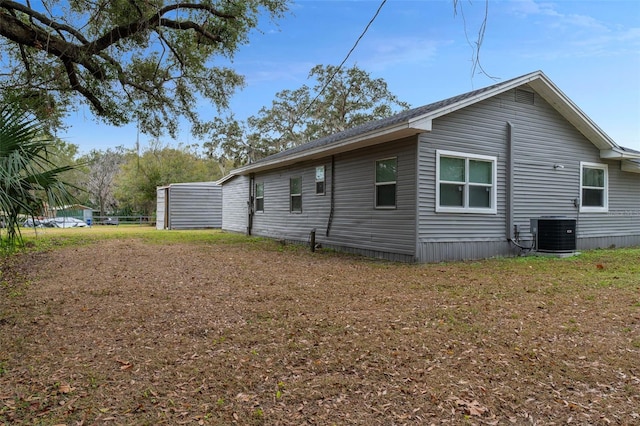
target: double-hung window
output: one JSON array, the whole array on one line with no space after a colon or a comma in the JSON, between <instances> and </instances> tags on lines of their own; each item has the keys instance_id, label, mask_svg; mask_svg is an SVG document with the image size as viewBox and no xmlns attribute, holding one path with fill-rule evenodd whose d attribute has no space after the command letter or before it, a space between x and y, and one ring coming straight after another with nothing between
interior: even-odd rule
<instances>
[{"instance_id":1,"label":"double-hung window","mask_svg":"<svg viewBox=\"0 0 640 426\"><path fill-rule=\"evenodd\" d=\"M294 212L298 213L302 212L302 177L291 177L290 180L290 212Z\"/></svg>"},{"instance_id":2,"label":"double-hung window","mask_svg":"<svg viewBox=\"0 0 640 426\"><path fill-rule=\"evenodd\" d=\"M580 183L581 195L580 212L608 212L608 168L606 164L591 163L585 162L580 163L581 168Z\"/></svg>"},{"instance_id":3,"label":"double-hung window","mask_svg":"<svg viewBox=\"0 0 640 426\"><path fill-rule=\"evenodd\" d=\"M325 166L317 166L315 170L316 193L318 195L324 195L325 193Z\"/></svg>"},{"instance_id":4,"label":"double-hung window","mask_svg":"<svg viewBox=\"0 0 640 426\"><path fill-rule=\"evenodd\" d=\"M375 170L375 208L396 208L396 193L397 171L397 159L395 157L376 161Z\"/></svg>"},{"instance_id":5,"label":"double-hung window","mask_svg":"<svg viewBox=\"0 0 640 426\"><path fill-rule=\"evenodd\" d=\"M260 182L255 184L255 211L258 212L264 212L264 182Z\"/></svg>"},{"instance_id":6,"label":"double-hung window","mask_svg":"<svg viewBox=\"0 0 640 426\"><path fill-rule=\"evenodd\" d=\"M495 214L497 210L496 205L497 186L496 181L497 158L492 156L474 155L448 151L436 150L436 212L473 213Z\"/></svg>"}]
</instances>

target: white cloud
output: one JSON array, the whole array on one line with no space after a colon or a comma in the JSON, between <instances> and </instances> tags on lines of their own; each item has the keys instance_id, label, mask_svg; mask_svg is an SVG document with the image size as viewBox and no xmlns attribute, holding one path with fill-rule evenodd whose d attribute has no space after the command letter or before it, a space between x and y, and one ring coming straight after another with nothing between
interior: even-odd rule
<instances>
[{"instance_id":1,"label":"white cloud","mask_svg":"<svg viewBox=\"0 0 640 426\"><path fill-rule=\"evenodd\" d=\"M451 43L447 41L437 41L429 39L414 37L394 37L396 38L372 39L363 45L358 56L366 59L357 61L361 66L367 69L379 71L392 67L407 65L423 64L435 60L441 48Z\"/></svg>"},{"instance_id":2,"label":"white cloud","mask_svg":"<svg viewBox=\"0 0 640 426\"><path fill-rule=\"evenodd\" d=\"M519 0L517 1L509 2L510 12L518 16L525 17L533 15L560 16L560 14L554 8L553 4L544 2L537 2L534 0Z\"/></svg>"},{"instance_id":3,"label":"white cloud","mask_svg":"<svg viewBox=\"0 0 640 426\"><path fill-rule=\"evenodd\" d=\"M538 30L538 39L529 40L529 49L521 56L528 57L537 57L549 60L556 58L577 57L610 57L614 55L638 55L638 48L640 44L640 28L632 28L608 23L603 17L602 19L582 13L559 13L560 5L548 2L538 2L534 0L510 1L509 13L523 19L535 22L535 26ZM552 44L547 43L551 39L555 40Z\"/></svg>"},{"instance_id":4,"label":"white cloud","mask_svg":"<svg viewBox=\"0 0 640 426\"><path fill-rule=\"evenodd\" d=\"M246 81L247 85L261 84L267 82L278 82L283 88L291 86L296 87L304 83L310 70L318 64L304 61L287 61L286 63L275 61L260 61L258 62L244 62L238 71L246 76Z\"/></svg>"},{"instance_id":5,"label":"white cloud","mask_svg":"<svg viewBox=\"0 0 640 426\"><path fill-rule=\"evenodd\" d=\"M537 2L534 0L518 0L510 3L511 9L511 13L523 18L530 18L534 16L546 17L548 25L558 28L587 29L604 31L608 30L607 26L602 22L592 16L581 14L565 14L558 12L556 5L554 3L542 2Z\"/></svg>"}]
</instances>

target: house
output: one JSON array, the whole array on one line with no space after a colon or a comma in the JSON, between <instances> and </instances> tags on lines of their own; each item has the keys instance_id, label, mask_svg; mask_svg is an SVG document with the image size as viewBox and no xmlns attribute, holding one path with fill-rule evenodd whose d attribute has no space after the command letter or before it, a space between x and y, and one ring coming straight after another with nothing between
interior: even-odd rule
<instances>
[{"instance_id":1,"label":"house","mask_svg":"<svg viewBox=\"0 0 640 426\"><path fill-rule=\"evenodd\" d=\"M195 229L222 228L222 188L214 182L194 182L192 183L175 183L157 188L156 229Z\"/></svg>"},{"instance_id":2,"label":"house","mask_svg":"<svg viewBox=\"0 0 640 426\"><path fill-rule=\"evenodd\" d=\"M509 256L543 248L555 251L554 238L559 238L558 251L567 249L562 245L568 240L569 250L640 245L640 152L617 145L540 71L411 110L292 148L235 170L221 181L224 203L222 214L223 230L307 243L315 235L315 242L325 247L393 260L427 262Z\"/></svg>"}]
</instances>

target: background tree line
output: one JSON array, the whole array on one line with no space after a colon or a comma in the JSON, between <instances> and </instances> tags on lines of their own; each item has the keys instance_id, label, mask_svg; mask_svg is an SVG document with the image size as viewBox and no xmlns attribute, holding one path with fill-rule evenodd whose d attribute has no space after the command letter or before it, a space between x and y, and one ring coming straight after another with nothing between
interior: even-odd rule
<instances>
[{"instance_id":1,"label":"background tree line","mask_svg":"<svg viewBox=\"0 0 640 426\"><path fill-rule=\"evenodd\" d=\"M214 119L215 124L208 129L209 138L201 144L170 146L156 139L141 150L117 147L80 154L80 146L52 137L48 151L49 161L59 167L65 167L58 177L67 184L69 194L80 203L94 208L100 216L111 215L154 215L156 204L156 187L172 183L204 181L216 181L228 173L232 168L255 161L274 153L377 119L385 117L409 105L398 100L388 89L383 79L373 79L363 70L355 66L345 70L332 66L317 65L310 71L309 78L315 79L312 86L304 85L298 89L278 91L271 106L261 108L259 112L245 121L238 121L232 116Z\"/></svg>"},{"instance_id":2,"label":"background tree line","mask_svg":"<svg viewBox=\"0 0 640 426\"><path fill-rule=\"evenodd\" d=\"M77 155L78 146L57 140L51 154L59 164L70 166L70 170L62 173L60 177L72 188L71 193L79 203L94 208L97 215L153 215L156 208L156 187L181 182L214 181L222 177L221 167L217 160L198 154L196 147L180 145L176 147L168 146L156 141L140 151L121 147L104 150L93 150L83 155Z\"/></svg>"},{"instance_id":3,"label":"background tree line","mask_svg":"<svg viewBox=\"0 0 640 426\"><path fill-rule=\"evenodd\" d=\"M215 181L235 167L310 141L386 116L409 106L392 95L383 79L374 79L357 67L316 66L309 72L309 85L277 92L273 102L242 122L231 113L223 117L233 93L244 85L244 78L228 67L215 63L218 58L232 58L261 19L281 19L289 8L290 0L224 0L176 1L49 0L33 8L30 2L0 1L0 64L0 101L6 107L0 127L0 215L10 215L11 235L18 236L17 215L35 216L45 203L54 206L72 200L97 208L101 215L108 213L151 215L155 209L156 187L174 182ZM96 119L114 125L136 122L142 132L156 140L142 151L116 147L80 155L78 146L53 137L69 113L83 105L87 105ZM165 133L176 139L181 119L187 121L202 147L186 146L171 147L159 141ZM205 101L216 107L219 113L212 117L199 117L196 104ZM30 132L13 132L22 126Z\"/></svg>"},{"instance_id":4,"label":"background tree line","mask_svg":"<svg viewBox=\"0 0 640 426\"><path fill-rule=\"evenodd\" d=\"M93 150L87 154L80 155L78 146L56 139L53 144L52 155L53 163L73 167L60 176L74 188L70 191L80 203L93 207L103 216L109 214L134 215L153 215L156 205L156 187L172 183L204 181L216 181L228 173L232 168L261 159L268 155L390 115L409 106L390 93L383 79L372 79L368 73L356 66L344 70L337 67L317 65L310 71L309 78L315 79L312 86L304 85L298 89L278 91L271 106L261 108L259 112L245 121L238 121L232 116L214 119L215 123L209 130L210 138L200 145L181 145L173 147L156 140L140 151L123 147L109 148L103 151Z\"/></svg>"}]
</instances>

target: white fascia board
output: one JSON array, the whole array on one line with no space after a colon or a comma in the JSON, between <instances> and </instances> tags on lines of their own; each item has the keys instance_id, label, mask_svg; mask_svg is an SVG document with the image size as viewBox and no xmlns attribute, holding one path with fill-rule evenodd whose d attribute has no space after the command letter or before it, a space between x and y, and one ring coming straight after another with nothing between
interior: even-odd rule
<instances>
[{"instance_id":1,"label":"white fascia board","mask_svg":"<svg viewBox=\"0 0 640 426\"><path fill-rule=\"evenodd\" d=\"M600 158L603 159L621 159L623 158L623 154L618 151L614 149L601 149L600 152Z\"/></svg>"},{"instance_id":2,"label":"white fascia board","mask_svg":"<svg viewBox=\"0 0 640 426\"><path fill-rule=\"evenodd\" d=\"M213 186L213 187L217 186L217 183L213 181L208 181L204 182L200 181L198 182L182 182L172 183L166 186L166 187L187 186Z\"/></svg>"},{"instance_id":3,"label":"white fascia board","mask_svg":"<svg viewBox=\"0 0 640 426\"><path fill-rule=\"evenodd\" d=\"M390 135L397 137L403 137L431 131L433 119L437 118L519 86L543 78L547 80L541 71L536 71L513 81L509 84L500 86L477 95L417 117L396 125L357 136L311 150L304 151L285 158L244 166L232 171L231 175L245 175L249 173L292 164L301 161L320 157L385 142L393 139ZM222 183L228 179L223 179L218 183Z\"/></svg>"},{"instance_id":4,"label":"white fascia board","mask_svg":"<svg viewBox=\"0 0 640 426\"><path fill-rule=\"evenodd\" d=\"M430 113L428 116L423 116L419 117L409 120L408 125L409 128L417 130L417 133L430 132L432 129L432 125L433 119Z\"/></svg>"},{"instance_id":5,"label":"white fascia board","mask_svg":"<svg viewBox=\"0 0 640 426\"><path fill-rule=\"evenodd\" d=\"M640 159L640 154L622 151L618 149L614 148L612 149L600 150L600 158L605 159Z\"/></svg>"},{"instance_id":6,"label":"white fascia board","mask_svg":"<svg viewBox=\"0 0 640 426\"><path fill-rule=\"evenodd\" d=\"M216 184L221 186L226 182L236 176L237 175L233 172L235 171L233 169L229 174L221 178L217 181L215 182Z\"/></svg>"},{"instance_id":7,"label":"white fascia board","mask_svg":"<svg viewBox=\"0 0 640 426\"><path fill-rule=\"evenodd\" d=\"M619 146L599 127L551 81L542 74L540 78L530 82L529 85L545 99L550 104L566 119L574 126L590 141L601 150L615 149Z\"/></svg>"},{"instance_id":8,"label":"white fascia board","mask_svg":"<svg viewBox=\"0 0 640 426\"><path fill-rule=\"evenodd\" d=\"M306 150L300 152L283 158L278 158L268 161L264 161L244 166L232 171L233 175L245 175L249 173L262 171L278 167L288 166L302 161L311 160L378 144L426 132L431 131L432 127L432 120L426 116L422 116L388 127L334 142L314 149Z\"/></svg>"},{"instance_id":9,"label":"white fascia board","mask_svg":"<svg viewBox=\"0 0 640 426\"><path fill-rule=\"evenodd\" d=\"M639 173L640 175L640 163L638 162L634 162L627 160L623 160L621 163L621 170L626 172Z\"/></svg>"}]
</instances>

